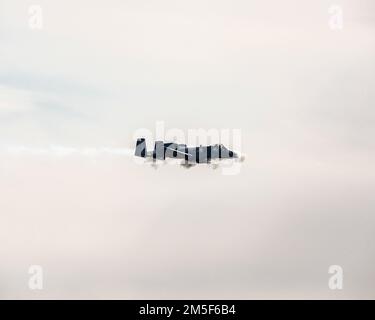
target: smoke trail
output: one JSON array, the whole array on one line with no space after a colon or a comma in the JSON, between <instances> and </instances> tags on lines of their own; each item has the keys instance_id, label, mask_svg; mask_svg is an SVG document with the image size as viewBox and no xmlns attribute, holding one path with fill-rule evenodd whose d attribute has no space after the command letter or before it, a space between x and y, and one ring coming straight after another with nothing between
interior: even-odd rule
<instances>
[{"instance_id":1,"label":"smoke trail","mask_svg":"<svg viewBox=\"0 0 375 320\"><path fill-rule=\"evenodd\" d=\"M0 148L0 153L10 155L23 155L60 157L76 156L93 157L97 157L105 155L118 156L130 156L134 155L134 150L129 148L103 147L74 147L58 145L53 145L46 147L38 147L19 145L8 145Z\"/></svg>"}]
</instances>

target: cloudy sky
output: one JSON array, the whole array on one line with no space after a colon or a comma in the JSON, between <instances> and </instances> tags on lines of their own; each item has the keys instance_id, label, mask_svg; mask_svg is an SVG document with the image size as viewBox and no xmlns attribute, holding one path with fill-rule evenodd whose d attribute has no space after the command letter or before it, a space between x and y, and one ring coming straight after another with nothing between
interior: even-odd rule
<instances>
[{"instance_id":1,"label":"cloudy sky","mask_svg":"<svg viewBox=\"0 0 375 320\"><path fill-rule=\"evenodd\" d=\"M375 203L373 192L375 185L374 155L375 117L375 3L371 0L311 1L211 0L44 1L0 0L0 257L0 298L138 298L314 298L375 298ZM128 151L134 146L134 133L142 128L155 132L156 121L163 121L167 129L241 129L241 151L248 155L238 175L226 175L205 166L185 170L177 166L163 166L157 170L134 162ZM330 291L328 267L337 264L344 269L344 289ZM43 267L43 290L30 290L28 269L32 264ZM42 9L42 29L34 29L32 4ZM342 28L332 27L338 8L342 13Z\"/></svg>"}]
</instances>

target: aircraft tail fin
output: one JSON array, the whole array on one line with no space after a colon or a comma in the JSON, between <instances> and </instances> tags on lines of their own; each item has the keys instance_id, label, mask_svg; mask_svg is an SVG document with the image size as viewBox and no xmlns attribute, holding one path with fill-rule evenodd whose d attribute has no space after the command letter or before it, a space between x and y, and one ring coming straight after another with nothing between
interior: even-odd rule
<instances>
[{"instance_id":1,"label":"aircraft tail fin","mask_svg":"<svg viewBox=\"0 0 375 320\"><path fill-rule=\"evenodd\" d=\"M138 138L136 143L135 156L141 157L145 158L147 153L146 145L146 141L145 138Z\"/></svg>"}]
</instances>

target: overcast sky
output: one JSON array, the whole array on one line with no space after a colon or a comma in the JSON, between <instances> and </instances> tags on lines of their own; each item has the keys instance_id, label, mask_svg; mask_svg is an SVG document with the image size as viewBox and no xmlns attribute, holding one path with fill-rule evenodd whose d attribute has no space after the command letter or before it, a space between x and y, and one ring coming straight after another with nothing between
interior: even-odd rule
<instances>
[{"instance_id":1,"label":"overcast sky","mask_svg":"<svg viewBox=\"0 0 375 320\"><path fill-rule=\"evenodd\" d=\"M0 0L0 256L0 298L325 298L375 298L374 137L375 103L375 4L372 0L308 1L215 0L38 1L43 13L43 29L30 29L29 7L36 1ZM75 148L134 148L134 131L143 127L154 132L156 121L164 121L166 128L191 129L241 129L241 151L248 155L238 175L226 176L205 166L184 170L177 166L164 166L157 170L137 164L126 154L62 155L51 151L51 146ZM43 291L28 290L28 266L42 265L45 277ZM341 265L344 270L344 290L334 292L328 288L329 265ZM343 28L335 31L330 26L332 4L343 10Z\"/></svg>"}]
</instances>

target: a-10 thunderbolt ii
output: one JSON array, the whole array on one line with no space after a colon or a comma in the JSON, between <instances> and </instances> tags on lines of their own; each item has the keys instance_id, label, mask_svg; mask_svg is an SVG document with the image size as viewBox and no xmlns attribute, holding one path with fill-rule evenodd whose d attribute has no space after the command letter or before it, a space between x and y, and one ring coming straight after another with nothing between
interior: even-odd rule
<instances>
[{"instance_id":1,"label":"a-10 thunderbolt ii","mask_svg":"<svg viewBox=\"0 0 375 320\"><path fill-rule=\"evenodd\" d=\"M189 147L185 144L179 144L172 142L155 141L154 150L150 151L147 151L145 138L138 138L136 142L135 156L149 160L156 169L157 167L156 162L165 160L168 158L180 160L181 167L189 168L198 164L210 164L215 169L218 167L220 160L244 161L244 156L227 149L224 145L220 144L205 146L193 147Z\"/></svg>"}]
</instances>

